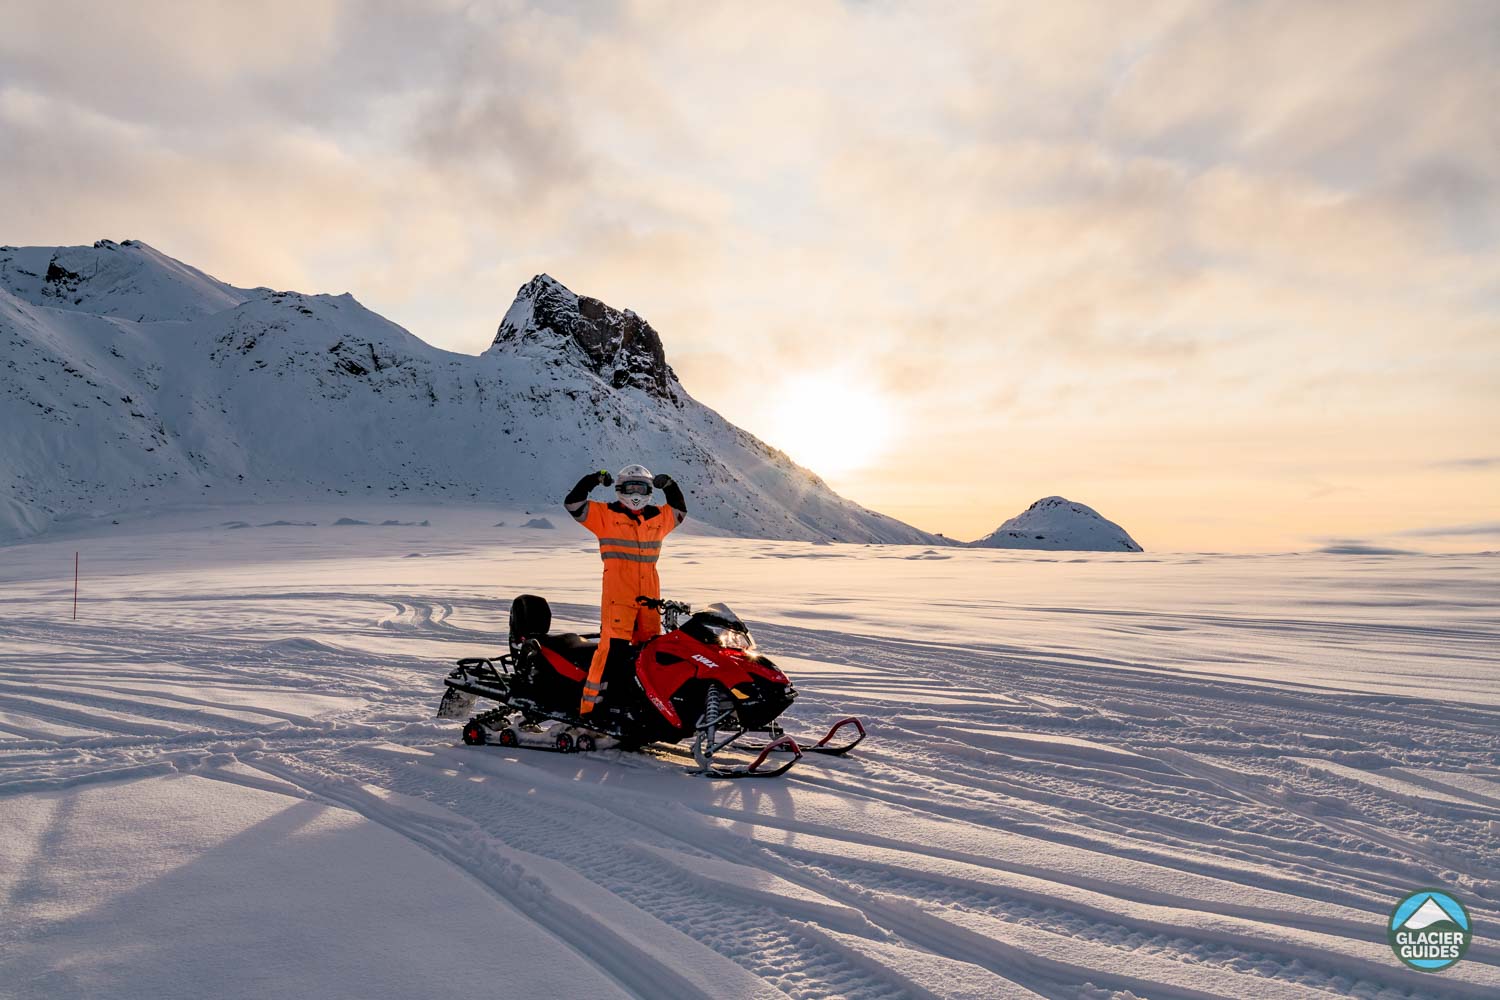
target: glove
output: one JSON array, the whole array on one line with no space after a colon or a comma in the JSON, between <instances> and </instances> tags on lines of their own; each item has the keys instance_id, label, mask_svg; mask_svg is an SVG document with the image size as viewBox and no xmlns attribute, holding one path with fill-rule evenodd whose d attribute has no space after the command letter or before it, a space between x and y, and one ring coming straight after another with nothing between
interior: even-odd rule
<instances>
[{"instance_id":1,"label":"glove","mask_svg":"<svg viewBox=\"0 0 1500 1000\"><path fill-rule=\"evenodd\" d=\"M664 489L674 482L670 475L663 473L659 473L653 477L653 486L658 489Z\"/></svg>"},{"instance_id":2,"label":"glove","mask_svg":"<svg viewBox=\"0 0 1500 1000\"><path fill-rule=\"evenodd\" d=\"M610 472L606 470L598 470L597 477L599 485L607 487L613 484L613 478Z\"/></svg>"}]
</instances>

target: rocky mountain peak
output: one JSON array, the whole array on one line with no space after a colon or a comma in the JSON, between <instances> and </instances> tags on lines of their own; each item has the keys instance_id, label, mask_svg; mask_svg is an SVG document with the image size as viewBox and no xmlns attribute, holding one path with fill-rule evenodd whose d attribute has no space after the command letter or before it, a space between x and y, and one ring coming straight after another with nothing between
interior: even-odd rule
<instances>
[{"instance_id":1,"label":"rocky mountain peak","mask_svg":"<svg viewBox=\"0 0 1500 1000\"><path fill-rule=\"evenodd\" d=\"M499 327L489 352L504 351L527 353L538 348L570 356L615 388L634 387L663 400L679 403L677 378L666 362L660 335L643 318L629 310L619 310L597 299L578 295L547 274L539 274L521 287Z\"/></svg>"}]
</instances>

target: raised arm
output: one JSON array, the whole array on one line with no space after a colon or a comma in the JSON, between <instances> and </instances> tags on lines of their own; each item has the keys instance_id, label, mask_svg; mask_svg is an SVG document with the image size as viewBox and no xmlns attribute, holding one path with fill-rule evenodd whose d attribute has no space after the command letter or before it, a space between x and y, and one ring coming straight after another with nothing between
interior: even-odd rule
<instances>
[{"instance_id":1,"label":"raised arm","mask_svg":"<svg viewBox=\"0 0 1500 1000\"><path fill-rule=\"evenodd\" d=\"M687 515L687 509L684 495L680 487L669 475L664 473L654 476L653 485L662 490L669 506L672 510L679 525L684 521Z\"/></svg>"},{"instance_id":2,"label":"raised arm","mask_svg":"<svg viewBox=\"0 0 1500 1000\"><path fill-rule=\"evenodd\" d=\"M587 516L588 504L588 495L594 487L601 485L607 486L614 482L611 474L604 470L597 470L582 477L564 499L564 507L575 520L583 522Z\"/></svg>"}]
</instances>

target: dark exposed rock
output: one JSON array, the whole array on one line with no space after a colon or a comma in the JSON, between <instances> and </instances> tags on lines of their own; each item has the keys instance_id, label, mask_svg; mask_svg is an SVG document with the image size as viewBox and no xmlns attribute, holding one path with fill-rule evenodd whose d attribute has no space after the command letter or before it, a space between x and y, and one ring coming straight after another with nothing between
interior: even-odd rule
<instances>
[{"instance_id":1,"label":"dark exposed rock","mask_svg":"<svg viewBox=\"0 0 1500 1000\"><path fill-rule=\"evenodd\" d=\"M67 284L76 286L82 275L62 267L54 260L49 262L48 269L45 276L45 282L51 284Z\"/></svg>"},{"instance_id":2,"label":"dark exposed rock","mask_svg":"<svg viewBox=\"0 0 1500 1000\"><path fill-rule=\"evenodd\" d=\"M597 299L577 295L544 273L522 286L498 330L490 350L533 344L565 350L576 346L590 370L617 388L632 386L659 398L677 402L676 376L666 362L661 340L651 325L633 311L616 309Z\"/></svg>"}]
</instances>

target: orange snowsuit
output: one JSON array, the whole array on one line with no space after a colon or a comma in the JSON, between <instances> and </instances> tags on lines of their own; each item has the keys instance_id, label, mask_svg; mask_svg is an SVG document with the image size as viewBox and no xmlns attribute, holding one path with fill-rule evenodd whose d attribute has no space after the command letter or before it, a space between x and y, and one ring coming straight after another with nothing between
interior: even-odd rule
<instances>
[{"instance_id":1,"label":"orange snowsuit","mask_svg":"<svg viewBox=\"0 0 1500 1000\"><path fill-rule=\"evenodd\" d=\"M648 506L636 513L619 504L589 501L578 511L570 504L570 512L584 527L598 537L603 565L600 638L583 690L580 713L587 714L601 701L604 687L603 676L612 640L641 644L661 632L660 612L638 606L637 597L660 598L660 585L656 565L664 538L678 526L686 512L675 507L663 508Z\"/></svg>"}]
</instances>

